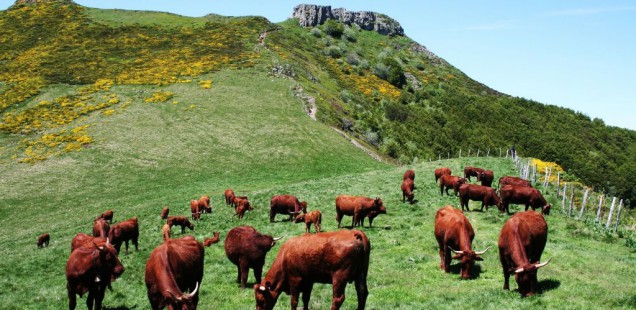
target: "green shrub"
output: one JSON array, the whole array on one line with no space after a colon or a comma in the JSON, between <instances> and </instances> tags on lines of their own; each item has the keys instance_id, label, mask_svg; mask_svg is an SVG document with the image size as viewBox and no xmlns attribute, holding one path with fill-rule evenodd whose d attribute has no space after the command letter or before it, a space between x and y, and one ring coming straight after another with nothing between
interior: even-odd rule
<instances>
[{"instance_id":1,"label":"green shrub","mask_svg":"<svg viewBox=\"0 0 636 310\"><path fill-rule=\"evenodd\" d=\"M324 30L325 33L335 38L340 38L344 32L344 28L343 24L332 19L328 19L324 24L323 26Z\"/></svg>"}]
</instances>

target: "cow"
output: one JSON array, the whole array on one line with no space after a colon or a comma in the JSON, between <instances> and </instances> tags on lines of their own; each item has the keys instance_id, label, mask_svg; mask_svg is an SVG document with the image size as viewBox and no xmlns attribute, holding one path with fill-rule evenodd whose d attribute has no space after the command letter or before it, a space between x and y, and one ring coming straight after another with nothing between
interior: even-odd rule
<instances>
[{"instance_id":1,"label":"cow","mask_svg":"<svg viewBox=\"0 0 636 310\"><path fill-rule=\"evenodd\" d=\"M163 219L164 220L168 218L169 213L169 209L168 207L164 207L162 210L161 215L161 219Z\"/></svg>"},{"instance_id":2,"label":"cow","mask_svg":"<svg viewBox=\"0 0 636 310\"><path fill-rule=\"evenodd\" d=\"M415 177L415 173L414 170L408 169L410 170L406 170L403 176L403 180L409 179L414 181Z\"/></svg>"},{"instance_id":3,"label":"cow","mask_svg":"<svg viewBox=\"0 0 636 310\"><path fill-rule=\"evenodd\" d=\"M246 211L252 211L254 207L252 207L247 199L242 199L237 201L237 204L235 208L235 215L233 216L238 216L239 220L242 219Z\"/></svg>"},{"instance_id":4,"label":"cow","mask_svg":"<svg viewBox=\"0 0 636 310\"><path fill-rule=\"evenodd\" d=\"M290 195L276 195L271 198L270 203L270 223L274 223L275 215L280 214L289 215L290 217L289 221L292 222L297 215L302 211L303 214L307 212L307 206L306 202L300 202L297 197Z\"/></svg>"},{"instance_id":5,"label":"cow","mask_svg":"<svg viewBox=\"0 0 636 310\"><path fill-rule=\"evenodd\" d=\"M318 233L321 232L321 221L322 215L320 211L318 210L314 210L305 214L301 214L296 217L293 223L297 223L304 222L306 226L306 233L309 233L310 231L311 224L313 224L316 232Z\"/></svg>"},{"instance_id":6,"label":"cow","mask_svg":"<svg viewBox=\"0 0 636 310\"><path fill-rule=\"evenodd\" d=\"M250 204L249 201L248 196L234 196L232 200L231 206L235 208L239 205L239 203L243 202L243 201L247 203L248 205Z\"/></svg>"},{"instance_id":7,"label":"cow","mask_svg":"<svg viewBox=\"0 0 636 310\"><path fill-rule=\"evenodd\" d=\"M213 232L213 237L205 239L203 245L207 247L211 246L211 245L219 242L220 240L220 233L218 232Z\"/></svg>"},{"instance_id":8,"label":"cow","mask_svg":"<svg viewBox=\"0 0 636 310\"><path fill-rule=\"evenodd\" d=\"M367 282L367 277L371 247L368 237L361 230L340 230L340 231L306 234L292 238L283 244L263 281L254 285L254 290L257 310L273 309L282 291L291 296L291 308L296 310L301 292L304 309L309 309L309 304L312 288L314 283L332 284L333 294L331 309L339 309L344 301L346 285L350 282L354 282L357 293L357 309L364 309L368 295Z\"/></svg>"},{"instance_id":9,"label":"cow","mask_svg":"<svg viewBox=\"0 0 636 310\"><path fill-rule=\"evenodd\" d=\"M386 207L385 209L381 198L370 198L359 196L339 195L336 199L335 203L336 205L336 219L338 223L338 228L341 228L341 221L344 215L353 216L352 223L352 228L361 225L362 227L364 218L372 211L377 211L381 213L386 213Z\"/></svg>"},{"instance_id":10,"label":"cow","mask_svg":"<svg viewBox=\"0 0 636 310\"><path fill-rule=\"evenodd\" d=\"M534 188L522 186L506 185L500 189L501 205L500 213L506 210L507 214L511 214L509 210L509 203L518 204L525 204L525 210L526 212L530 206L534 210L538 208L541 208L543 214L549 215L551 206L542 195L540 191Z\"/></svg>"},{"instance_id":11,"label":"cow","mask_svg":"<svg viewBox=\"0 0 636 310\"><path fill-rule=\"evenodd\" d=\"M264 235L257 231L252 226L240 226L234 228L229 231L226 237L224 246L226 255L231 262L237 266L237 283L241 283L241 288L245 288L250 267L252 269L257 283L261 282L262 270L267 252L273 247L280 238L274 238L268 235Z\"/></svg>"},{"instance_id":12,"label":"cow","mask_svg":"<svg viewBox=\"0 0 636 310\"><path fill-rule=\"evenodd\" d=\"M494 172L491 170L485 170L482 172L477 174L477 181L479 181L480 182L482 186L486 186L491 187L494 179Z\"/></svg>"},{"instance_id":13,"label":"cow","mask_svg":"<svg viewBox=\"0 0 636 310\"><path fill-rule=\"evenodd\" d=\"M131 240L135 247L135 250L138 251L138 241L139 233L138 220L136 216L132 218L115 224L110 227L109 237L118 254L121 248L122 243L125 242L126 248L126 255L130 254L129 253L129 246L128 241Z\"/></svg>"},{"instance_id":14,"label":"cow","mask_svg":"<svg viewBox=\"0 0 636 310\"><path fill-rule=\"evenodd\" d=\"M435 177L435 182L437 183L439 179L443 175L450 175L452 174L451 169L450 169L446 167L443 167L435 169L434 173Z\"/></svg>"},{"instance_id":15,"label":"cow","mask_svg":"<svg viewBox=\"0 0 636 310\"><path fill-rule=\"evenodd\" d=\"M474 251L472 248L472 242L475 236L473 228L468 219L462 212L449 205L438 210L435 219L435 228L434 233L439 246L440 266L446 273L450 273L450 265L452 259L460 260L460 275L462 279L466 279L470 278L470 270L476 261L480 261L484 260L479 256L484 254L489 248L483 251ZM451 258L451 251L457 254Z\"/></svg>"},{"instance_id":16,"label":"cow","mask_svg":"<svg viewBox=\"0 0 636 310\"><path fill-rule=\"evenodd\" d=\"M71 253L76 249L88 242L93 242L98 243L107 241L107 239L100 237L94 237L84 233L77 233L75 237L74 236L71 242Z\"/></svg>"},{"instance_id":17,"label":"cow","mask_svg":"<svg viewBox=\"0 0 636 310\"><path fill-rule=\"evenodd\" d=\"M367 217L369 220L369 227L372 228L372 223L375 218L376 217L380 214L386 214L386 209L383 205L382 207L381 205L380 210L376 211L370 211L368 212ZM364 219L363 217L361 224L362 227L364 227Z\"/></svg>"},{"instance_id":18,"label":"cow","mask_svg":"<svg viewBox=\"0 0 636 310\"><path fill-rule=\"evenodd\" d=\"M498 185L499 189L503 188L506 185L511 185L528 187L532 187L530 181L518 177L510 176L504 176L499 179L499 183Z\"/></svg>"},{"instance_id":19,"label":"cow","mask_svg":"<svg viewBox=\"0 0 636 310\"><path fill-rule=\"evenodd\" d=\"M185 233L185 229L187 226L190 230L194 230L194 225L184 216L169 216L167 222L167 223L170 227L175 226L177 225L181 227L181 233L183 234Z\"/></svg>"},{"instance_id":20,"label":"cow","mask_svg":"<svg viewBox=\"0 0 636 310\"><path fill-rule=\"evenodd\" d=\"M102 218L98 218L94 220L94 222L92 230L92 234L95 238L96 237L108 238L109 230L110 230L110 226L107 221Z\"/></svg>"},{"instance_id":21,"label":"cow","mask_svg":"<svg viewBox=\"0 0 636 310\"><path fill-rule=\"evenodd\" d=\"M167 223L162 226L162 236L164 241L166 241L171 238L171 226Z\"/></svg>"},{"instance_id":22,"label":"cow","mask_svg":"<svg viewBox=\"0 0 636 310\"><path fill-rule=\"evenodd\" d=\"M413 180L411 179L404 179L401 185L402 195L402 202L404 203L407 198L410 204L414 204L415 203L414 199L414 195L413 191L415 186Z\"/></svg>"},{"instance_id":23,"label":"cow","mask_svg":"<svg viewBox=\"0 0 636 310\"><path fill-rule=\"evenodd\" d=\"M79 246L79 247L72 251L67 262L66 269L67 288L70 310L75 309L77 303L76 294L82 296L88 291L86 303L88 309L93 309L93 304L96 309L101 309L106 288L117 278L124 272L124 268L117 256L116 250L108 241L101 238L97 238ZM91 236L86 235L86 237L93 239Z\"/></svg>"},{"instance_id":24,"label":"cow","mask_svg":"<svg viewBox=\"0 0 636 310\"><path fill-rule=\"evenodd\" d=\"M548 264L550 260L543 263L539 262L547 241L547 223L541 214L533 211L526 211L517 213L507 220L503 226L498 240L499 254L504 276L504 290L509 290L509 277L513 272L522 298L523 297L535 295L538 285L537 276L537 270L542 267Z\"/></svg>"},{"instance_id":25,"label":"cow","mask_svg":"<svg viewBox=\"0 0 636 310\"><path fill-rule=\"evenodd\" d=\"M465 178L469 181L471 181L470 177L473 176L477 177L480 172L481 174L484 170L484 169L476 167L466 166L464 169L464 178Z\"/></svg>"},{"instance_id":26,"label":"cow","mask_svg":"<svg viewBox=\"0 0 636 310\"><path fill-rule=\"evenodd\" d=\"M444 175L443 174L440 178L440 194L443 195L444 193L444 188L445 190L447 195L451 195L447 192L451 187L454 191L455 196L457 196L459 189L461 185L466 183L466 178L462 178L458 176Z\"/></svg>"},{"instance_id":27,"label":"cow","mask_svg":"<svg viewBox=\"0 0 636 310\"><path fill-rule=\"evenodd\" d=\"M192 219L197 220L199 219L201 214L204 213L211 213L212 208L210 206L210 200L209 196L203 195L200 199L196 200L191 200L190 202L190 206Z\"/></svg>"},{"instance_id":28,"label":"cow","mask_svg":"<svg viewBox=\"0 0 636 310\"><path fill-rule=\"evenodd\" d=\"M469 200L477 201L481 201L482 203L480 211L483 211L485 205L487 211L489 206L496 206L501 210L501 201L499 197L494 189L490 187L473 184L462 184L459 189L459 194L462 211L465 209L466 211L470 211L469 206Z\"/></svg>"},{"instance_id":29,"label":"cow","mask_svg":"<svg viewBox=\"0 0 636 310\"><path fill-rule=\"evenodd\" d=\"M152 309L162 309L166 307L170 309L196 309L199 297L198 292L203 277L204 267L204 246L191 235L176 239L170 239L156 247L152 252L146 263L145 272L145 282L147 290L147 295Z\"/></svg>"},{"instance_id":30,"label":"cow","mask_svg":"<svg viewBox=\"0 0 636 310\"><path fill-rule=\"evenodd\" d=\"M105 212L101 214L98 218L101 218L109 222L109 224L112 223L113 215L113 211L111 210L106 210Z\"/></svg>"},{"instance_id":31,"label":"cow","mask_svg":"<svg viewBox=\"0 0 636 310\"><path fill-rule=\"evenodd\" d=\"M224 197L227 205L232 206L235 195L234 191L231 189L226 189L224 193Z\"/></svg>"},{"instance_id":32,"label":"cow","mask_svg":"<svg viewBox=\"0 0 636 310\"><path fill-rule=\"evenodd\" d=\"M41 248L45 246L48 247L48 246L50 239L50 235L47 233L40 235L37 239L37 243L36 243L38 248Z\"/></svg>"}]
</instances>

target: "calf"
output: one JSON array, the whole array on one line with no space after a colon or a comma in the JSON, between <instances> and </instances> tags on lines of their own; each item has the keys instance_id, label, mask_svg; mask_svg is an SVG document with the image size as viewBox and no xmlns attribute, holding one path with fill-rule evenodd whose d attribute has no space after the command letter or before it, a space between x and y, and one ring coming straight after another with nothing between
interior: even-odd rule
<instances>
[{"instance_id":1,"label":"calf","mask_svg":"<svg viewBox=\"0 0 636 310\"><path fill-rule=\"evenodd\" d=\"M459 189L459 194L462 211L466 208L466 211L470 211L469 206L469 200L477 201L481 201L482 203L480 211L483 211L485 205L487 211L489 206L496 206L501 210L501 201L499 197L494 189L490 187L473 184L462 184Z\"/></svg>"},{"instance_id":2,"label":"calf","mask_svg":"<svg viewBox=\"0 0 636 310\"><path fill-rule=\"evenodd\" d=\"M169 209L168 207L164 207L162 210L161 215L161 219L163 219L164 220L168 218L169 213Z\"/></svg>"},{"instance_id":3,"label":"calf","mask_svg":"<svg viewBox=\"0 0 636 310\"><path fill-rule=\"evenodd\" d=\"M434 173L435 177L435 181L437 184L439 177L440 179L442 175L451 175L451 169L450 169L446 167L443 167L435 169Z\"/></svg>"},{"instance_id":4,"label":"calf","mask_svg":"<svg viewBox=\"0 0 636 310\"><path fill-rule=\"evenodd\" d=\"M477 174L477 181L479 181L483 187L484 186L491 187L494 177L494 172L491 170L485 170L482 172Z\"/></svg>"},{"instance_id":5,"label":"calf","mask_svg":"<svg viewBox=\"0 0 636 310\"><path fill-rule=\"evenodd\" d=\"M305 213L307 212L306 208L307 206L306 202L300 202L295 196L289 195L276 195L271 198L270 203L270 223L274 223L275 215L280 214L289 215L290 219L289 218L290 222L294 220L295 216L297 216L300 212Z\"/></svg>"},{"instance_id":6,"label":"calf","mask_svg":"<svg viewBox=\"0 0 636 310\"><path fill-rule=\"evenodd\" d=\"M547 241L547 223L541 214L531 211L526 211L517 213L507 220L502 229L498 240L499 254L504 276L504 290L509 290L509 277L513 272L519 288L519 292L522 297L531 296L535 294L538 285L537 274L538 269L548 264L550 260L544 263L539 262Z\"/></svg>"},{"instance_id":7,"label":"calf","mask_svg":"<svg viewBox=\"0 0 636 310\"><path fill-rule=\"evenodd\" d=\"M50 236L48 233L46 233L39 236L38 235L37 242L37 247L40 248L44 247L44 246L48 247Z\"/></svg>"},{"instance_id":8,"label":"calf","mask_svg":"<svg viewBox=\"0 0 636 310\"><path fill-rule=\"evenodd\" d=\"M464 178L465 178L469 181L471 181L470 177L473 176L477 177L480 172L481 174L484 170L484 169L476 167L466 166L464 169Z\"/></svg>"},{"instance_id":9,"label":"calf","mask_svg":"<svg viewBox=\"0 0 636 310\"><path fill-rule=\"evenodd\" d=\"M415 173L414 170L408 169L410 170L406 170L403 176L403 180L409 179L414 181L415 177Z\"/></svg>"},{"instance_id":10,"label":"calf","mask_svg":"<svg viewBox=\"0 0 636 310\"><path fill-rule=\"evenodd\" d=\"M109 230L110 230L110 226L107 221L102 218L98 218L94 220L94 222L92 232L92 236L97 237L108 238Z\"/></svg>"},{"instance_id":11,"label":"calf","mask_svg":"<svg viewBox=\"0 0 636 310\"><path fill-rule=\"evenodd\" d=\"M320 211L318 210L314 210L305 214L301 214L297 216L294 222L297 223L304 222L306 225L306 233L309 233L310 231L311 224L313 224L317 233L321 232L321 219L322 215Z\"/></svg>"},{"instance_id":12,"label":"calf","mask_svg":"<svg viewBox=\"0 0 636 310\"><path fill-rule=\"evenodd\" d=\"M474 238L474 231L468 219L462 212L449 205L438 210L435 219L435 237L439 245L440 267L448 273L450 270L451 259L456 259L460 260L460 274L462 279L466 279L470 278L470 270L476 261L480 261L484 260L478 255L483 255L488 249L481 251L472 251L472 242ZM457 255L451 258L451 251Z\"/></svg>"},{"instance_id":13,"label":"calf","mask_svg":"<svg viewBox=\"0 0 636 310\"><path fill-rule=\"evenodd\" d=\"M162 230L162 236L164 241L166 241L170 239L171 237L171 226L167 223L163 225Z\"/></svg>"},{"instance_id":14,"label":"calf","mask_svg":"<svg viewBox=\"0 0 636 310\"><path fill-rule=\"evenodd\" d=\"M230 189L226 189L224 193L224 197L227 205L228 205L232 206L235 195L234 191Z\"/></svg>"},{"instance_id":15,"label":"calf","mask_svg":"<svg viewBox=\"0 0 636 310\"><path fill-rule=\"evenodd\" d=\"M129 246L128 241L131 240L135 247L135 251L138 251L138 241L139 233L138 220L136 216L131 219L120 222L111 226L109 233L109 237L118 254L119 253L122 243L125 242L126 248L126 255L130 254L129 253Z\"/></svg>"},{"instance_id":16,"label":"calf","mask_svg":"<svg viewBox=\"0 0 636 310\"><path fill-rule=\"evenodd\" d=\"M412 179L404 179L401 186L402 194L402 202L404 203L407 198L410 204L414 204L414 195L413 191L415 186L414 187L414 183Z\"/></svg>"},{"instance_id":17,"label":"calf","mask_svg":"<svg viewBox=\"0 0 636 310\"><path fill-rule=\"evenodd\" d=\"M504 210L510 215L509 206L510 203L517 204L524 204L526 212L530 206L534 210L538 208L541 208L543 214L549 215L551 205L547 203L547 202L539 190L531 187L508 185L506 185L500 189L501 202L502 206L500 210L502 213Z\"/></svg>"},{"instance_id":18,"label":"calf","mask_svg":"<svg viewBox=\"0 0 636 310\"><path fill-rule=\"evenodd\" d=\"M250 205L249 200L247 196L234 196L233 200L232 201L231 206L235 208L240 204L238 203L244 202L248 205Z\"/></svg>"},{"instance_id":19,"label":"calf","mask_svg":"<svg viewBox=\"0 0 636 310\"><path fill-rule=\"evenodd\" d=\"M113 215L113 211L111 210L106 210L105 212L101 214L98 218L101 218L109 222L110 223L112 223Z\"/></svg>"},{"instance_id":20,"label":"calf","mask_svg":"<svg viewBox=\"0 0 636 310\"><path fill-rule=\"evenodd\" d=\"M194 225L184 216L169 216L167 222L167 224L171 227L176 225L181 226L181 233L183 234L185 233L185 229L187 226L190 230L194 230Z\"/></svg>"},{"instance_id":21,"label":"calf","mask_svg":"<svg viewBox=\"0 0 636 310\"><path fill-rule=\"evenodd\" d=\"M458 176L444 175L443 174L440 178L440 194L443 195L445 189L446 194L449 195L448 191L451 187L454 191L455 196L457 196L459 189L461 185L466 183L466 179Z\"/></svg>"},{"instance_id":22,"label":"calf","mask_svg":"<svg viewBox=\"0 0 636 310\"><path fill-rule=\"evenodd\" d=\"M254 290L257 310L273 309L282 291L291 295L291 308L296 310L301 292L304 308L309 310L309 304L313 283L320 283L333 284L333 294L331 309L339 309L345 299L345 290L347 283L354 282L357 293L358 309L365 309L366 300L368 295L367 278L371 245L364 232L357 230L341 230L339 231L310 234L306 234L292 238L283 244L263 281L254 285Z\"/></svg>"},{"instance_id":23,"label":"calf","mask_svg":"<svg viewBox=\"0 0 636 310\"><path fill-rule=\"evenodd\" d=\"M263 235L250 226L240 226L232 229L228 232L225 241L225 251L226 255L231 262L236 265L238 270L237 277L237 282L241 284L241 288L245 288L248 276L249 269L252 268L256 282L261 282L262 270L265 260L265 256L280 238L274 238L268 235Z\"/></svg>"},{"instance_id":24,"label":"calf","mask_svg":"<svg viewBox=\"0 0 636 310\"><path fill-rule=\"evenodd\" d=\"M381 198L370 198L359 196L339 195L336 199L336 219L338 223L338 228L341 228L341 221L344 215L353 216L352 223L352 227L363 225L363 220L369 212L376 211L382 213L386 213L386 209L385 209Z\"/></svg>"},{"instance_id":25,"label":"calf","mask_svg":"<svg viewBox=\"0 0 636 310\"><path fill-rule=\"evenodd\" d=\"M191 200L190 202L190 206L192 219L197 220L199 219L201 214L204 213L211 213L212 208L210 206L210 200L209 196L203 196L197 200Z\"/></svg>"},{"instance_id":26,"label":"calf","mask_svg":"<svg viewBox=\"0 0 636 310\"><path fill-rule=\"evenodd\" d=\"M253 209L248 200L244 199L245 200L238 200L235 209L235 215L233 216L238 216L239 220L242 219L246 211L252 211Z\"/></svg>"},{"instance_id":27,"label":"calf","mask_svg":"<svg viewBox=\"0 0 636 310\"><path fill-rule=\"evenodd\" d=\"M207 247L211 246L211 245L219 242L220 240L220 233L218 232L213 232L213 237L205 239L203 245Z\"/></svg>"}]
</instances>

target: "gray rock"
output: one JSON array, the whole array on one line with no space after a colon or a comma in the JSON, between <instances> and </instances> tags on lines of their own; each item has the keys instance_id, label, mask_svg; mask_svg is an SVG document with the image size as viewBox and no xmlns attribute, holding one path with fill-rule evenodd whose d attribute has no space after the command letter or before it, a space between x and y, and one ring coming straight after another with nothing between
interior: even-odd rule
<instances>
[{"instance_id":1,"label":"gray rock","mask_svg":"<svg viewBox=\"0 0 636 310\"><path fill-rule=\"evenodd\" d=\"M404 30L397 21L385 15L367 11L355 12L340 8L333 9L329 6L312 5L306 4L302 4L295 7L291 18L297 18L301 27L314 27L322 24L328 19L333 19L348 25L357 25L362 29L370 31L375 31L381 34L392 36L396 35L403 36Z\"/></svg>"}]
</instances>

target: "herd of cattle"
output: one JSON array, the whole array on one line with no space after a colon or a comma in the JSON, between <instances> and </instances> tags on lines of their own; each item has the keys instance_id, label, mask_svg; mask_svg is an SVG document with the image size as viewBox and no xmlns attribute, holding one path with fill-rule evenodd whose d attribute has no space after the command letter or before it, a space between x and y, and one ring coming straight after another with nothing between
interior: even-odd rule
<instances>
[{"instance_id":1,"label":"herd of cattle","mask_svg":"<svg viewBox=\"0 0 636 310\"><path fill-rule=\"evenodd\" d=\"M321 232L322 213L318 210L307 212L307 203L291 195L276 195L270 199L270 223L278 213L289 217L290 222L306 224L306 234L291 238L282 245L271 267L263 280L262 273L266 255L280 238L262 234L250 226L239 226L228 231L224 244L226 256L237 268L237 281L242 289L246 287L249 269L253 270L256 281L254 288L256 309L272 309L282 291L291 296L291 308L296 309L300 293L306 310L314 283L333 284L332 309L339 309L344 300L346 283L355 282L359 309L364 309L368 293L366 280L369 265L370 243L364 232L353 228L364 225L364 219L368 217L370 228L374 218L387 212L381 198L341 195L335 199L336 217L339 229L344 215L352 216L352 230ZM449 205L437 210L434 234L439 246L440 268L450 273L451 260L459 260L461 278L471 278L470 269L489 248L478 252L471 248L475 233L463 210L469 211L468 200L481 201L482 207L497 206L500 212L509 212L509 203L525 205L525 212L518 212L505 222L498 240L499 254L504 276L504 289L509 290L509 277L513 272L522 297L533 295L537 290L537 270L549 262L540 263L540 259L547 240L547 224L542 214L527 210L540 208L543 214L549 214L550 206L539 192L526 180L508 176L500 178L498 191L491 187L494 176L492 171L474 167L464 167L464 177L452 176L450 168L435 169L435 179L442 195L451 188L460 199L461 211ZM182 235L186 227L192 230L194 226L186 216L169 216L169 208L164 208L160 215L166 222L162 229L163 242L153 250L146 263L145 278L147 293L152 309L196 309L203 276L204 248L220 241L219 232L201 242L190 236L175 239L171 237L171 226L180 226ZM88 294L86 302L88 309L100 309L106 288L125 271L118 257L122 243L126 245L125 255L129 254L129 241L138 249L139 228L137 217L112 224L113 212L108 210L94 220L92 236L79 232L71 241L71 252L66 267L67 287L70 310L76 308L76 295ZM239 220L247 211L254 210L246 196L237 196L229 189L224 192L226 204L234 208ZM415 203L415 171L406 170L401 187L403 202ZM204 196L190 202L191 219L199 220L202 213L211 213L210 197ZM48 246L50 234L42 234L37 241L37 247ZM473 175L481 185L467 183ZM309 234L312 224L316 233Z\"/></svg>"}]
</instances>

